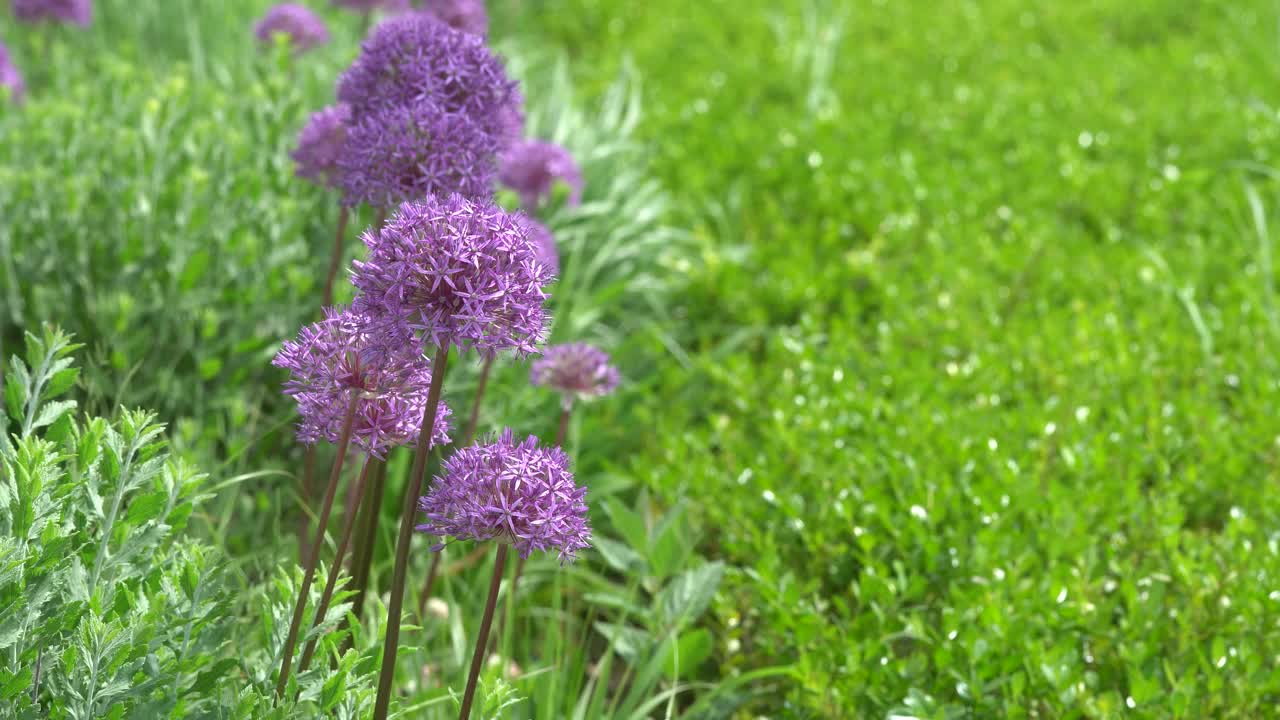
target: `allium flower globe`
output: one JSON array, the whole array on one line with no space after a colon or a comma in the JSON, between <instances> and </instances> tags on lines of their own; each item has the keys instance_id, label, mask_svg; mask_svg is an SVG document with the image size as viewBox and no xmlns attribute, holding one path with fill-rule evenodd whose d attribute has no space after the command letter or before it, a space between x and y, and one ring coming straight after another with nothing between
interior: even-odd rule
<instances>
[{"instance_id":1,"label":"allium flower globe","mask_svg":"<svg viewBox=\"0 0 1280 720\"><path fill-rule=\"evenodd\" d=\"M409 105L386 108L357 119L348 129L338 164L345 200L350 206L364 202L377 207L390 207L429 196L457 193L470 198L491 197L496 172L495 157L497 147L493 137L480 131L474 124L433 107L425 99Z\"/></svg>"},{"instance_id":2,"label":"allium flower globe","mask_svg":"<svg viewBox=\"0 0 1280 720\"><path fill-rule=\"evenodd\" d=\"M287 342L272 363L291 372L284 391L296 399L301 417L298 435L303 442L338 441L352 393L358 397L351 436L354 443L376 457L383 457L388 449L417 441L431 381L431 362L422 355L420 343L410 334L395 334L394 328L357 311L326 308L324 319L302 328L297 339ZM448 442L448 408L441 403L431 437L432 445Z\"/></svg>"},{"instance_id":3,"label":"allium flower globe","mask_svg":"<svg viewBox=\"0 0 1280 720\"><path fill-rule=\"evenodd\" d=\"M486 35L488 28L488 19L483 0L426 0L421 5L423 10L437 19L454 28L464 32L476 35Z\"/></svg>"},{"instance_id":4,"label":"allium flower globe","mask_svg":"<svg viewBox=\"0 0 1280 720\"><path fill-rule=\"evenodd\" d=\"M356 262L352 281L361 292L359 303L398 318L403 326L422 333L435 346L455 345L464 350L472 348L489 357L503 350L512 350L521 357L535 352L545 333L544 286L552 280L552 273L538 258L520 216L508 213L488 201L472 201L455 194L447 198L432 196L416 203L405 203L379 230L366 232L362 238L368 249L368 260Z\"/></svg>"},{"instance_id":5,"label":"allium flower globe","mask_svg":"<svg viewBox=\"0 0 1280 720\"><path fill-rule=\"evenodd\" d=\"M17 19L28 22L49 21L68 23L86 27L90 25L92 20L92 0L13 0L13 11Z\"/></svg>"},{"instance_id":6,"label":"allium flower globe","mask_svg":"<svg viewBox=\"0 0 1280 720\"><path fill-rule=\"evenodd\" d=\"M609 364L609 356L600 349L585 343L568 344L548 346L531 367L531 381L533 385L546 387L561 392L563 407L569 409L574 400L604 396L615 390L620 380L618 370Z\"/></svg>"},{"instance_id":7,"label":"allium flower globe","mask_svg":"<svg viewBox=\"0 0 1280 720\"><path fill-rule=\"evenodd\" d=\"M349 104L357 121L380 110L422 103L459 123L466 119L501 147L510 132L511 113L521 100L515 82L509 78L501 61L486 46L483 38L456 30L424 14L416 13L393 18L380 24L363 44L360 56L340 77L337 91L338 99Z\"/></svg>"},{"instance_id":8,"label":"allium flower globe","mask_svg":"<svg viewBox=\"0 0 1280 720\"><path fill-rule=\"evenodd\" d=\"M500 182L519 193L523 206L532 209L541 205L551 198L557 181L568 185L570 192L568 202L572 206L580 203L583 186L581 171L570 153L560 145L539 141L527 141L516 144L506 151L501 160L499 175Z\"/></svg>"},{"instance_id":9,"label":"allium flower globe","mask_svg":"<svg viewBox=\"0 0 1280 720\"><path fill-rule=\"evenodd\" d=\"M410 0L333 0L334 5L361 12L371 12L375 10L385 10L389 12L400 12L410 9Z\"/></svg>"},{"instance_id":10,"label":"allium flower globe","mask_svg":"<svg viewBox=\"0 0 1280 720\"><path fill-rule=\"evenodd\" d=\"M296 52L302 52L330 41L330 34L322 19L305 6L295 3L281 3L270 8L254 28L255 35L260 42L270 43L275 35L282 34L288 37L290 44Z\"/></svg>"},{"instance_id":11,"label":"allium flower globe","mask_svg":"<svg viewBox=\"0 0 1280 720\"><path fill-rule=\"evenodd\" d=\"M591 538L585 499L586 489L575 483L566 454L558 447L539 447L533 435L520 442L516 441L508 428L492 444L479 444L460 449L443 463L442 473L435 477L428 494L419 500L419 507L428 520L415 529L439 537L451 537L461 540L492 540L512 544L523 558L536 551L556 552L562 561L573 561L578 550L589 547Z\"/></svg>"},{"instance_id":12,"label":"allium flower globe","mask_svg":"<svg viewBox=\"0 0 1280 720\"><path fill-rule=\"evenodd\" d=\"M24 101L26 88L24 79L12 60L5 45L0 42L0 88L6 88L9 96L16 104L20 104Z\"/></svg>"},{"instance_id":13,"label":"allium flower globe","mask_svg":"<svg viewBox=\"0 0 1280 720\"><path fill-rule=\"evenodd\" d=\"M295 175L328 187L337 187L339 183L338 163L345 144L350 115L350 107L340 103L313 113L299 135L297 148L290 154L296 165Z\"/></svg>"},{"instance_id":14,"label":"allium flower globe","mask_svg":"<svg viewBox=\"0 0 1280 720\"><path fill-rule=\"evenodd\" d=\"M527 216L520 217L528 233L530 241L533 245L537 260L546 266L552 275L558 275L560 270L558 249L553 234L545 225Z\"/></svg>"}]
</instances>

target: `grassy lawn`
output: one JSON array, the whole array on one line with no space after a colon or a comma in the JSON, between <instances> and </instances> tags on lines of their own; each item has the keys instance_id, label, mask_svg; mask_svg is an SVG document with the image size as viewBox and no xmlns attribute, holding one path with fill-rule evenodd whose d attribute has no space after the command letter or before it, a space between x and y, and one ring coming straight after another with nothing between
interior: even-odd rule
<instances>
[{"instance_id":1,"label":"grassy lawn","mask_svg":"<svg viewBox=\"0 0 1280 720\"><path fill-rule=\"evenodd\" d=\"M589 553L562 582L550 560L529 586L533 598L550 605L571 581L618 601L599 612L615 626L631 623L631 598L661 599L668 577L723 560L725 580L687 638L702 661L670 676L729 689L696 718L1267 717L1280 701L1280 300L1276 294L1280 185L1272 168L1280 132L1273 2L841 2L837 0L493 0L493 36L526 84L534 132L557 137L587 162L587 212L552 217L568 259L555 339L591 338L612 350L626 379L619 394L577 417L570 436L601 538L645 555L646 569L626 582L627 557ZM313 313L337 204L293 178L288 152L307 113L332 100L332 80L355 53L360 24L329 9L335 43L303 58L255 51L247 29L267 1L100 0L94 29L35 33L0 14L0 36L24 65L34 97L22 111L0 108L0 319L5 358L39 321L58 322L85 344L80 390L85 408L107 413L121 403L158 409L178 451L210 473L220 489L193 523L252 584L294 549L291 417L269 358ZM555 401L523 388L528 367L510 366L495 381L510 397L482 422L552 433ZM565 653L535 627L522 627L509 651L527 663ZM521 717L547 717L564 692L539 680ZM481 578L450 581L445 596L463 606L484 592ZM449 401L465 409L476 369L464 366ZM606 629L590 639L628 655Z\"/></svg>"}]
</instances>

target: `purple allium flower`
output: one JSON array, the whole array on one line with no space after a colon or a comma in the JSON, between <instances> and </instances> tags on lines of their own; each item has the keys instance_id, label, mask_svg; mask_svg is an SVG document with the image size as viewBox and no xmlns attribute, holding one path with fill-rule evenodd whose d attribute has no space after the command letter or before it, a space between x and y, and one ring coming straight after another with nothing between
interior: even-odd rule
<instances>
[{"instance_id":1,"label":"purple allium flower","mask_svg":"<svg viewBox=\"0 0 1280 720\"><path fill-rule=\"evenodd\" d=\"M349 104L357 121L380 110L425 102L437 111L452 117L455 127L465 119L502 146L510 133L511 108L520 101L516 83L508 77L501 60L491 53L481 37L456 30L421 12L397 17L381 23L363 44L360 56L340 77L337 91L338 99Z\"/></svg>"},{"instance_id":2,"label":"purple allium flower","mask_svg":"<svg viewBox=\"0 0 1280 720\"><path fill-rule=\"evenodd\" d=\"M339 183L338 163L344 147L351 110L347 105L340 103L325 108L311 115L308 121L299 134L298 147L290 154L296 164L295 175L328 187L337 187Z\"/></svg>"},{"instance_id":3,"label":"purple allium flower","mask_svg":"<svg viewBox=\"0 0 1280 720\"><path fill-rule=\"evenodd\" d=\"M424 11L452 27L464 32L482 36L486 34L488 29L488 19L483 0L425 0L421 5Z\"/></svg>"},{"instance_id":4,"label":"purple allium flower","mask_svg":"<svg viewBox=\"0 0 1280 720\"><path fill-rule=\"evenodd\" d=\"M24 102L26 86L22 75L13 63L5 45L0 42L0 87L6 88L12 100L17 104Z\"/></svg>"},{"instance_id":5,"label":"purple allium flower","mask_svg":"<svg viewBox=\"0 0 1280 720\"><path fill-rule=\"evenodd\" d=\"M535 352L545 333L546 313L542 304L548 295L541 289L553 279L550 270L536 259L536 251L519 216L507 213L489 201L473 201L456 194L446 198L431 195L421 202L404 204L378 231L367 231L361 239L369 247L368 261L356 261L352 282L362 293L359 303L398 318L403 327L422 332L435 346L454 345L464 350L474 348L488 357L508 348L521 357Z\"/></svg>"},{"instance_id":6,"label":"purple allium flower","mask_svg":"<svg viewBox=\"0 0 1280 720\"><path fill-rule=\"evenodd\" d=\"M569 205L580 204L583 182L580 169L568 151L559 145L540 141L527 141L513 145L502 157L499 173L500 181L519 193L523 205L529 209L536 208L551 197L556 181L562 181L570 187Z\"/></svg>"},{"instance_id":7,"label":"purple allium flower","mask_svg":"<svg viewBox=\"0 0 1280 720\"><path fill-rule=\"evenodd\" d=\"M465 119L438 110L424 100L413 104L387 108L357 119L347 132L345 145L337 162L345 199L350 206L365 202L378 207L392 207L403 202L419 200L429 195L446 195L457 193L470 198L486 198L492 195L496 170L496 145L493 138Z\"/></svg>"},{"instance_id":8,"label":"purple allium flower","mask_svg":"<svg viewBox=\"0 0 1280 720\"><path fill-rule=\"evenodd\" d=\"M91 25L92 15L92 0L13 0L13 11L17 19L28 22L47 21L55 21L74 24L84 27Z\"/></svg>"},{"instance_id":9,"label":"purple allium flower","mask_svg":"<svg viewBox=\"0 0 1280 720\"><path fill-rule=\"evenodd\" d=\"M419 500L419 509L427 515L427 522L417 526L416 530L440 537L453 537L460 540L493 540L513 544L523 558L535 551L556 551L562 562L573 560L578 550L589 547L591 538L585 499L586 489L575 483L566 454L558 447L540 448L532 435L517 444L510 429L506 429L493 443L462 448L444 462L441 475L436 476L427 495Z\"/></svg>"},{"instance_id":10,"label":"purple allium flower","mask_svg":"<svg viewBox=\"0 0 1280 720\"><path fill-rule=\"evenodd\" d=\"M618 370L609 364L609 356L600 349L585 343L562 344L545 347L541 357L531 365L531 383L537 386L544 386L561 392L563 407L568 410L575 399L598 397L610 394L617 386L620 380Z\"/></svg>"},{"instance_id":11,"label":"purple allium flower","mask_svg":"<svg viewBox=\"0 0 1280 720\"><path fill-rule=\"evenodd\" d=\"M380 9L390 12L398 12L410 9L410 0L333 0L332 4L352 10L362 12L370 12Z\"/></svg>"},{"instance_id":12,"label":"purple allium flower","mask_svg":"<svg viewBox=\"0 0 1280 720\"><path fill-rule=\"evenodd\" d=\"M301 418L298 435L303 442L338 441L352 392L358 397L352 428L352 441L371 454L381 458L389 448L416 442L424 414L431 378L431 362L422 355L421 343L410 333L397 333L393 326L351 309L325 308L325 319L302 328L296 340L286 342L272 364L291 371L284 392L297 400ZM442 403L432 433L432 445L448 442L448 408Z\"/></svg>"},{"instance_id":13,"label":"purple allium flower","mask_svg":"<svg viewBox=\"0 0 1280 720\"><path fill-rule=\"evenodd\" d=\"M559 255L555 239L551 232L546 226L530 217L521 215L521 219L527 230L530 240L534 247L536 259L547 267L552 275L559 275Z\"/></svg>"},{"instance_id":14,"label":"purple allium flower","mask_svg":"<svg viewBox=\"0 0 1280 720\"><path fill-rule=\"evenodd\" d=\"M329 41L330 34L322 19L305 6L295 3L281 3L270 8L262 19L255 26L255 36L262 42L271 42L274 35L281 34L287 35L295 52L302 52Z\"/></svg>"}]
</instances>

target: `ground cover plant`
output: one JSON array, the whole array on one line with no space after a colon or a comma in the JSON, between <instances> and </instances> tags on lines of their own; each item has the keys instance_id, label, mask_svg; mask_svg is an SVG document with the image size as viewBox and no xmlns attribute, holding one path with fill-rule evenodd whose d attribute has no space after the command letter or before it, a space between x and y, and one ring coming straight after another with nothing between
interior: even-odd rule
<instances>
[{"instance_id":1,"label":"ground cover plant","mask_svg":"<svg viewBox=\"0 0 1280 720\"><path fill-rule=\"evenodd\" d=\"M360 301L348 274L370 255L356 237L395 214L399 201L342 203L349 190L299 150L299 131L325 106L385 4L312 2L298 43L254 32L272 3L97 0L88 26L0 17L0 83L12 90L0 113L0 306L6 398L0 531L0 715L367 717L375 712L381 667L395 670L389 712L455 718L477 663L475 717L914 717L1269 717L1280 698L1277 467L1276 177L1275 8L1267 3L894 3L809 0L491 1L482 20L441 1L430 10L469 33L482 32L524 97L525 139L567 147L569 161L540 149L499 173L498 206L546 227L557 251L545 360L580 342L606 349L606 361L578 354L566 379L548 365L452 352L443 386L452 443L425 462L424 490L531 434L562 448L588 508L592 546L563 568L554 556L502 564L495 544L400 536L412 451L388 451L359 482L364 455L347 457L328 523L316 523L337 452L318 443L309 490L295 407L271 358L329 305ZM461 526L450 504L412 520L444 534L493 537L480 508ZM137 440L142 472L126 487L117 462ZM405 548L402 608L389 614L398 548ZM569 406L543 385L609 395ZM279 672L292 624L298 657L287 679ZM113 582L81 585L100 557ZM396 663L383 664L391 625L400 631ZM357 513L359 495L389 499Z\"/></svg>"}]
</instances>

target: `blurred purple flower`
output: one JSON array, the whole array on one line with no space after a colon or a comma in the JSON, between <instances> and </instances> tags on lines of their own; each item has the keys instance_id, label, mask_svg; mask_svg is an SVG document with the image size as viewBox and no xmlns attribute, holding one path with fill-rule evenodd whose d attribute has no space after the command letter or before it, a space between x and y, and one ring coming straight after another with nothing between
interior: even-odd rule
<instances>
[{"instance_id":1,"label":"blurred purple flower","mask_svg":"<svg viewBox=\"0 0 1280 720\"><path fill-rule=\"evenodd\" d=\"M345 143L351 111L347 105L340 103L325 108L312 114L299 134L297 148L290 154L296 164L295 175L334 189L339 186L340 178L338 164Z\"/></svg>"},{"instance_id":2,"label":"blurred purple flower","mask_svg":"<svg viewBox=\"0 0 1280 720\"><path fill-rule=\"evenodd\" d=\"M461 540L492 540L512 544L523 558L537 551L555 551L562 562L574 560L578 550L590 547L591 534L585 500L586 489L575 483L566 454L558 447L540 448L532 435L517 444L508 428L492 444L479 444L460 449L443 463L442 474L435 477L428 494L419 500L419 508L428 520L415 528L419 531L439 537L451 537Z\"/></svg>"},{"instance_id":3,"label":"blurred purple flower","mask_svg":"<svg viewBox=\"0 0 1280 720\"><path fill-rule=\"evenodd\" d=\"M13 11L17 19L28 22L47 21L55 21L74 24L88 28L92 19L92 0L13 0Z\"/></svg>"},{"instance_id":4,"label":"blurred purple flower","mask_svg":"<svg viewBox=\"0 0 1280 720\"><path fill-rule=\"evenodd\" d=\"M447 198L430 196L418 203L405 203L379 230L366 232L361 239L369 248L368 261L356 261L352 282L362 293L358 300L361 306L399 319L401 326L422 333L435 346L454 345L464 350L472 348L489 357L508 348L523 357L535 352L545 333L544 287L553 278L548 268L538 260L520 216L507 213L488 201L472 201L455 194Z\"/></svg>"},{"instance_id":5,"label":"blurred purple flower","mask_svg":"<svg viewBox=\"0 0 1280 720\"><path fill-rule=\"evenodd\" d=\"M0 42L0 87L7 88L10 97L15 104L20 104L24 103L26 86L23 77L13 62L5 45Z\"/></svg>"},{"instance_id":6,"label":"blurred purple flower","mask_svg":"<svg viewBox=\"0 0 1280 720\"><path fill-rule=\"evenodd\" d=\"M469 198L487 198L492 195L496 170L496 146L493 138L466 120L440 110L424 100L409 105L390 107L359 118L347 131L345 145L337 164L346 202L351 206L364 202L377 207L393 207L403 202L419 200L428 196L457 193Z\"/></svg>"},{"instance_id":7,"label":"blurred purple flower","mask_svg":"<svg viewBox=\"0 0 1280 720\"><path fill-rule=\"evenodd\" d=\"M422 13L414 13L393 18L380 24L363 44L361 54L338 80L338 99L350 105L356 122L387 108L418 105L432 108L443 116L449 116L456 127L465 121L491 137L497 148L509 141L513 111L517 112L521 99L515 82L508 77L501 60L490 52L481 37L456 30Z\"/></svg>"},{"instance_id":8,"label":"blurred purple flower","mask_svg":"<svg viewBox=\"0 0 1280 720\"><path fill-rule=\"evenodd\" d=\"M582 197L583 181L580 169L568 151L559 145L540 141L525 141L513 146L505 152L500 162L499 177L501 182L519 193L523 206L531 211L550 199L557 181L565 182L570 188L569 205L578 205Z\"/></svg>"},{"instance_id":9,"label":"blurred purple flower","mask_svg":"<svg viewBox=\"0 0 1280 720\"><path fill-rule=\"evenodd\" d=\"M361 12L370 12L381 9L390 12L400 12L410 9L410 0L333 0L333 4L351 10Z\"/></svg>"},{"instance_id":10,"label":"blurred purple flower","mask_svg":"<svg viewBox=\"0 0 1280 720\"><path fill-rule=\"evenodd\" d=\"M301 419L297 436L302 442L338 441L352 392L358 397L352 429L352 441L374 456L383 457L388 449L417 441L424 413L431 379L431 362L422 355L421 343L410 333L396 333L393 325L376 322L368 315L348 309L326 308L324 319L303 328L296 339L285 343L272 364L290 371L284 392L296 399ZM432 435L432 444L447 443L449 409L441 403Z\"/></svg>"},{"instance_id":11,"label":"blurred purple flower","mask_svg":"<svg viewBox=\"0 0 1280 720\"><path fill-rule=\"evenodd\" d=\"M619 373L609 362L609 356L600 349L586 343L572 343L545 347L541 357L532 364L531 381L533 385L546 387L559 391L562 395L562 405L567 411L576 399L598 397L610 394L619 384Z\"/></svg>"},{"instance_id":12,"label":"blurred purple flower","mask_svg":"<svg viewBox=\"0 0 1280 720\"><path fill-rule=\"evenodd\" d=\"M330 34L322 19L305 6L295 3L281 3L270 8L254 28L255 35L260 42L269 43L276 34L283 34L287 36L295 52L302 52L326 43L330 40Z\"/></svg>"},{"instance_id":13,"label":"blurred purple flower","mask_svg":"<svg viewBox=\"0 0 1280 720\"><path fill-rule=\"evenodd\" d=\"M488 30L488 18L486 13L484 0L425 0L418 4L424 11L450 26L464 32L484 36Z\"/></svg>"},{"instance_id":14,"label":"blurred purple flower","mask_svg":"<svg viewBox=\"0 0 1280 720\"><path fill-rule=\"evenodd\" d=\"M528 233L530 241L533 245L536 259L547 267L552 275L558 275L560 270L558 249L553 234L545 225L526 215L521 215L520 217Z\"/></svg>"}]
</instances>

